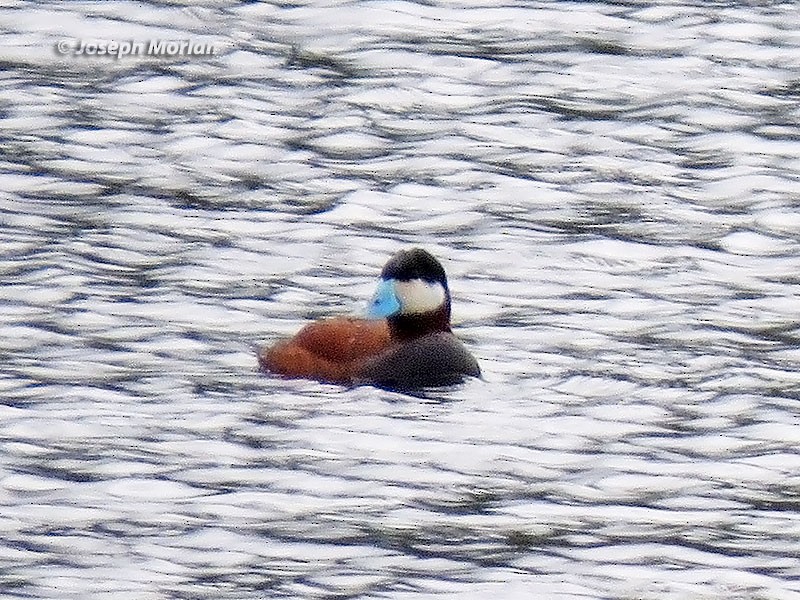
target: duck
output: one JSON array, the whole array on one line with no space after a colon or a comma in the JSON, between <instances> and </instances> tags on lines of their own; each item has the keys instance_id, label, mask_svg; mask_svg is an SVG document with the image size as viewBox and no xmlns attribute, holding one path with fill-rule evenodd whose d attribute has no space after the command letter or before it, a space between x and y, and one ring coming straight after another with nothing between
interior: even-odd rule
<instances>
[{"instance_id":1,"label":"duck","mask_svg":"<svg viewBox=\"0 0 800 600\"><path fill-rule=\"evenodd\" d=\"M390 258L383 268L374 294L368 305L365 317L334 317L315 321L306 325L294 336L258 350L258 360L261 371L289 378L301 378L342 385L369 385L392 390L407 390L456 384L468 377L481 377L478 362L451 330L451 296L445 271L440 262L429 252L420 247L399 251Z\"/></svg>"}]
</instances>

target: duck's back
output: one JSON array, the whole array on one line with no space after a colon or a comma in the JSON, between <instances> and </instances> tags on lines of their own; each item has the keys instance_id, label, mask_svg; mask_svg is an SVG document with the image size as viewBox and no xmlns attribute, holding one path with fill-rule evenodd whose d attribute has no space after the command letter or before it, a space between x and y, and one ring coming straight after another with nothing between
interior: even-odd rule
<instances>
[{"instance_id":1,"label":"duck's back","mask_svg":"<svg viewBox=\"0 0 800 600\"><path fill-rule=\"evenodd\" d=\"M391 345L388 328L385 322L345 318L333 318L312 323L303 328L295 337L278 343L259 352L259 360L262 370L291 377L304 377L338 383L349 383L357 366L372 357L381 354Z\"/></svg>"},{"instance_id":2,"label":"duck's back","mask_svg":"<svg viewBox=\"0 0 800 600\"><path fill-rule=\"evenodd\" d=\"M480 377L480 370L476 360L450 331L433 333L414 339L395 344L382 354L365 362L356 374L357 381L394 389L409 389L432 386L448 385L462 381L467 376Z\"/></svg>"}]
</instances>

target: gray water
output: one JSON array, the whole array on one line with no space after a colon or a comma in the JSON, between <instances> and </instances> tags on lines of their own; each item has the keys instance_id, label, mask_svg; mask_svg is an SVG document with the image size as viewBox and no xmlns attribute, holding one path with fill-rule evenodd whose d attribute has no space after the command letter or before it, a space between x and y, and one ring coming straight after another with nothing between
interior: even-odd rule
<instances>
[{"instance_id":1,"label":"gray water","mask_svg":"<svg viewBox=\"0 0 800 600\"><path fill-rule=\"evenodd\" d=\"M4 598L87 599L444 598L799 599L800 507L798 292L800 265L800 12L793 3L765 2L425 2L386 1L247 3L11 2L0 12L0 270L0 595ZM443 261L452 283L455 330L481 362L485 378L421 397L273 378L256 373L255 350L322 316L362 311L387 256L409 245L425 246ZM187 40L215 47L213 56L76 56L70 48L79 42Z\"/></svg>"}]
</instances>

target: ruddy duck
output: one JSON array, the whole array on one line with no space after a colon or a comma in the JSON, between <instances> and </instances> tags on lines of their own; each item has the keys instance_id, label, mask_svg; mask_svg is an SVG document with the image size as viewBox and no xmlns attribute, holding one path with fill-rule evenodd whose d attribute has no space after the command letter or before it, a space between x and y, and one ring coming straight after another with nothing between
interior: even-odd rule
<instances>
[{"instance_id":1,"label":"ruddy duck","mask_svg":"<svg viewBox=\"0 0 800 600\"><path fill-rule=\"evenodd\" d=\"M480 370L476 360L450 330L451 299L445 271L439 262L426 250L415 248L398 252L384 266L377 289L369 305L366 319L339 317L317 321L307 325L295 336L260 351L258 357L261 370L290 377L306 378L340 384L369 384L389 389L409 389L453 384L462 381L467 376L480 377Z\"/></svg>"}]
</instances>

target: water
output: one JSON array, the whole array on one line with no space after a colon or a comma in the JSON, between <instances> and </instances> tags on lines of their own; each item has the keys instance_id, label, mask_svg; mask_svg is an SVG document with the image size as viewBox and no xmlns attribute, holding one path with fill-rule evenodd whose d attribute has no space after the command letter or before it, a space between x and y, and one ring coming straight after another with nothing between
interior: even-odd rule
<instances>
[{"instance_id":1,"label":"water","mask_svg":"<svg viewBox=\"0 0 800 600\"><path fill-rule=\"evenodd\" d=\"M0 589L4 598L244 599L249 598L467 598L780 599L800 596L798 293L800 208L800 13L789 3L500 2L420 4L392 1L346 3L103 3L13 2L0 12L0 102L0 306ZM270 378L256 373L255 347L296 331L307 319L362 310L384 260L399 247L424 245L443 261L452 282L456 331L481 362L485 379L423 397ZM57 41L185 40L216 45L215 56L58 56Z\"/></svg>"}]
</instances>

